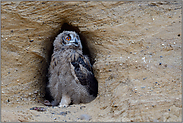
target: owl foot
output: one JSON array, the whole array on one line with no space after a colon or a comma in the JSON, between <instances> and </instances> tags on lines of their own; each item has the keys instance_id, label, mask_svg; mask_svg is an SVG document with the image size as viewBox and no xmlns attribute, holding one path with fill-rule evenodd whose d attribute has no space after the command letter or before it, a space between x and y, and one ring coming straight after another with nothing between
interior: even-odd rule
<instances>
[{"instance_id":1,"label":"owl foot","mask_svg":"<svg viewBox=\"0 0 183 123\"><path fill-rule=\"evenodd\" d=\"M68 106L71 102L71 98L67 95L62 95L62 97L61 101L59 105L59 107L68 107Z\"/></svg>"}]
</instances>

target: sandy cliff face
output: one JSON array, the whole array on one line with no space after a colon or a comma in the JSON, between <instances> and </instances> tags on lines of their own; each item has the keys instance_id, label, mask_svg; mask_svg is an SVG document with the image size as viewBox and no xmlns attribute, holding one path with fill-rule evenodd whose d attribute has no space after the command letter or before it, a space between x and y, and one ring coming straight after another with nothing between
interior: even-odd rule
<instances>
[{"instance_id":1,"label":"sandy cliff face","mask_svg":"<svg viewBox=\"0 0 183 123\"><path fill-rule=\"evenodd\" d=\"M23 1L21 2L1 2L1 87L2 117L2 121L63 121L63 119L69 121L78 121L77 117L84 112L92 116L91 121L132 121L136 122L157 121L181 121L182 112L181 93L181 74L182 70L181 43L181 2L60 2L53 1L47 2L36 1L32 2ZM52 51L52 44L55 37L58 33L60 29L65 22L78 28L86 40L85 43L89 49L93 63L93 67L95 75L99 83L99 93L97 98L89 104L85 104L85 109L76 110L77 106L68 108L71 111L64 118L57 115L53 115L50 111L68 110L66 109L54 109L48 108L45 113L34 112L29 110L31 106L43 106L36 100L43 100L47 69L49 64L50 58ZM72 112L77 112L73 116Z\"/></svg>"}]
</instances>

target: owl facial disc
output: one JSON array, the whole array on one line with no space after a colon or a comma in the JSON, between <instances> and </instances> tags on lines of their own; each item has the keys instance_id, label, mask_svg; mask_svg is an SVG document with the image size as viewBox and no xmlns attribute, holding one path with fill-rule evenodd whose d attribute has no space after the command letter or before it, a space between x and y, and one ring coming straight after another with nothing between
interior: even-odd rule
<instances>
[{"instance_id":1,"label":"owl facial disc","mask_svg":"<svg viewBox=\"0 0 183 123\"><path fill-rule=\"evenodd\" d=\"M65 31L66 34L63 36L63 43L66 45L72 45L76 47L78 47L82 44L80 44L81 42L79 36L74 32Z\"/></svg>"}]
</instances>

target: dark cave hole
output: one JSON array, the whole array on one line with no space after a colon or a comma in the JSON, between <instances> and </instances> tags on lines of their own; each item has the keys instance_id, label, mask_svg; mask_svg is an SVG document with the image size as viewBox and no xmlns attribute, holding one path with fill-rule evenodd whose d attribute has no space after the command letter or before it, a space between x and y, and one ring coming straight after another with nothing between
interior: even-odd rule
<instances>
[{"instance_id":1,"label":"dark cave hole","mask_svg":"<svg viewBox=\"0 0 183 123\"><path fill-rule=\"evenodd\" d=\"M53 35L50 39L50 41L52 41L51 45L52 43L53 45L53 40L54 42L56 36L64 31L75 31L79 36L83 47L82 51L83 49L83 54L88 56L90 60L92 66L94 63L93 59L91 59L91 53L90 53L88 45L86 39L81 33L78 27L73 26L67 23L64 23L61 27L61 29ZM45 100L49 100L50 102L54 99L53 98L50 93L49 89L47 88L48 82L49 81L48 78L48 71L49 65L48 65L46 73L47 74L46 79L45 95L44 98ZM53 48L54 48L52 44L52 47L49 53L49 63L51 60L51 56L53 52ZM98 88L97 90L97 95L98 93Z\"/></svg>"}]
</instances>

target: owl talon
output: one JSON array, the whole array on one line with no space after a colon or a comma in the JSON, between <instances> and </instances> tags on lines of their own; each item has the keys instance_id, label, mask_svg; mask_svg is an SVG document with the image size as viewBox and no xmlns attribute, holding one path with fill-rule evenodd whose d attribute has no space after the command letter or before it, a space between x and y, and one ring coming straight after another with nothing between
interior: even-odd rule
<instances>
[{"instance_id":1,"label":"owl talon","mask_svg":"<svg viewBox=\"0 0 183 123\"><path fill-rule=\"evenodd\" d=\"M64 108L68 107L68 105L64 105L66 104L62 105L60 103L59 108L65 107Z\"/></svg>"}]
</instances>

